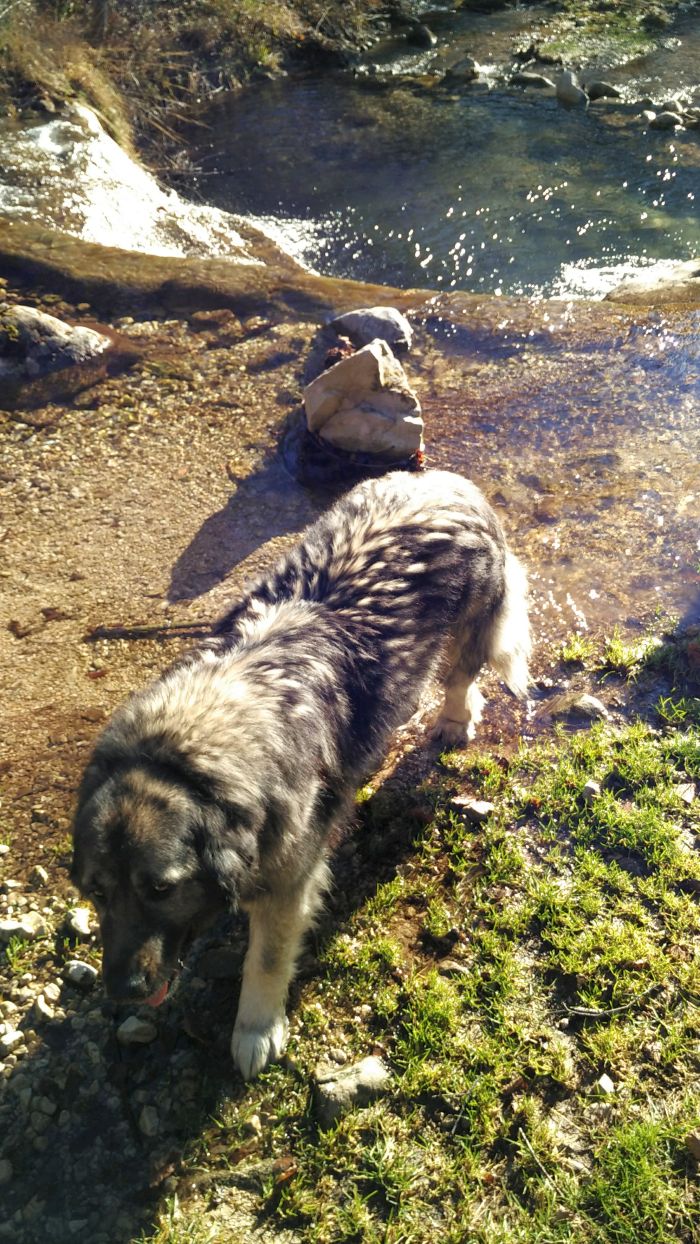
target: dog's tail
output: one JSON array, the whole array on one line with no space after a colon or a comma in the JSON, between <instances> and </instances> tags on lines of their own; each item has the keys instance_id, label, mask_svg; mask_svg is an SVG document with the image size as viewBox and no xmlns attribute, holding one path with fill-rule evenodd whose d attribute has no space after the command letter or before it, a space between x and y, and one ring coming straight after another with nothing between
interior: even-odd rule
<instances>
[{"instance_id":1,"label":"dog's tail","mask_svg":"<svg viewBox=\"0 0 700 1244\"><path fill-rule=\"evenodd\" d=\"M505 567L505 594L500 607L494 618L490 640L488 663L499 675L514 694L520 698L525 698L529 681L528 662L531 649L531 641L527 602L527 577L523 566L512 553L507 552Z\"/></svg>"}]
</instances>

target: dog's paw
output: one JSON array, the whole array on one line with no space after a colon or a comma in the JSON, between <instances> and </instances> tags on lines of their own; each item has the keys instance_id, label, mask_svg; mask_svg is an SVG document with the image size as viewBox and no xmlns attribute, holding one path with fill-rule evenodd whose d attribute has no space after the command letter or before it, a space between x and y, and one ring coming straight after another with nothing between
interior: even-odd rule
<instances>
[{"instance_id":1,"label":"dog's paw","mask_svg":"<svg viewBox=\"0 0 700 1244\"><path fill-rule=\"evenodd\" d=\"M430 732L430 736L432 740L459 746L463 746L475 737L475 723L455 720L440 716L435 722Z\"/></svg>"},{"instance_id":2,"label":"dog's paw","mask_svg":"<svg viewBox=\"0 0 700 1244\"><path fill-rule=\"evenodd\" d=\"M233 1060L244 1080L254 1079L269 1063L277 1060L283 1052L287 1043L289 1028L287 1017L283 1012L265 1024L254 1027L237 1023L234 1028L231 1043L231 1052Z\"/></svg>"}]
</instances>

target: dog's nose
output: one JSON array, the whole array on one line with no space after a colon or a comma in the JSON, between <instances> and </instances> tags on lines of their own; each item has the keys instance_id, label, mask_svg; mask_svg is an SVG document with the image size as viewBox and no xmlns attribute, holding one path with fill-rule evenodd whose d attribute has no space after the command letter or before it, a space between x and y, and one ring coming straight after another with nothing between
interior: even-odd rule
<instances>
[{"instance_id":1,"label":"dog's nose","mask_svg":"<svg viewBox=\"0 0 700 1244\"><path fill-rule=\"evenodd\" d=\"M107 971L105 975L105 984L107 992L112 999L123 1002L137 1001L147 996L150 991L145 974L141 971L135 971L127 975L120 973Z\"/></svg>"}]
</instances>

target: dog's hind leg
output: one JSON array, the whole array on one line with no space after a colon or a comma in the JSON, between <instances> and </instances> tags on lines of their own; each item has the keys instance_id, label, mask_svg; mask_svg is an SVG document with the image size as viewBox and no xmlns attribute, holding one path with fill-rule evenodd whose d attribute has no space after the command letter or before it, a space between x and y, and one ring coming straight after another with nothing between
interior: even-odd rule
<instances>
[{"instance_id":1,"label":"dog's hind leg","mask_svg":"<svg viewBox=\"0 0 700 1244\"><path fill-rule=\"evenodd\" d=\"M268 1063L279 1058L287 1044L288 1024L285 1011L288 988L294 972L304 934L310 926L321 904L323 891L328 884L328 871L325 860L321 860L307 879L291 892L269 894L246 905L249 921L249 944L244 963L239 1005L231 1042L232 1057L243 1078L249 1080L258 1075Z\"/></svg>"},{"instance_id":2,"label":"dog's hind leg","mask_svg":"<svg viewBox=\"0 0 700 1244\"><path fill-rule=\"evenodd\" d=\"M482 716L484 699L475 681L485 658L469 633L461 633L453 645L451 666L444 681L444 700L431 732L432 737L450 743L461 744L474 737L475 729Z\"/></svg>"}]
</instances>

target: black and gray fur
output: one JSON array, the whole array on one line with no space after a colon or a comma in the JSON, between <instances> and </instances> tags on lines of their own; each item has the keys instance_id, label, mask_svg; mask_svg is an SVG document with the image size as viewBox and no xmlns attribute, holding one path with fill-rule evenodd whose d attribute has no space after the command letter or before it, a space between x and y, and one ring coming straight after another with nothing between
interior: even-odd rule
<instances>
[{"instance_id":1,"label":"black and gray fur","mask_svg":"<svg viewBox=\"0 0 700 1244\"><path fill-rule=\"evenodd\" d=\"M326 846L330 832L351 804L355 790L381 760L392 732L411 716L428 681L439 674L446 692L434 733L454 743L471 736L483 702L473 680L487 662L519 697L527 690L529 642L524 571L508 549L498 519L474 485L451 473L431 472L421 475L394 473L354 488L305 532L303 539L220 620L213 637L120 707L98 742L80 790L75 830L74 876L81 889L95 901L101 923L106 987L115 998L160 1002L185 944L224 906L242 907L249 915L250 935L231 1053L244 1078L253 1077L284 1049L287 1031L284 1003L303 935L312 921L327 882Z\"/></svg>"}]
</instances>

